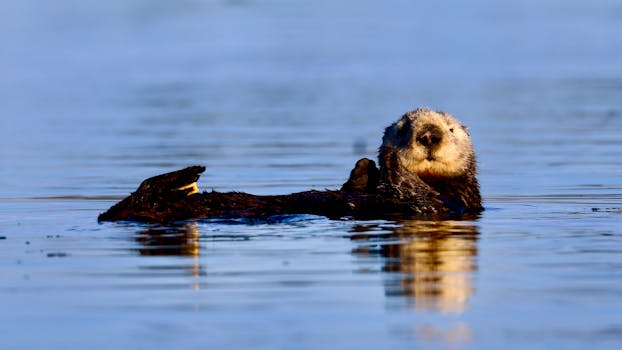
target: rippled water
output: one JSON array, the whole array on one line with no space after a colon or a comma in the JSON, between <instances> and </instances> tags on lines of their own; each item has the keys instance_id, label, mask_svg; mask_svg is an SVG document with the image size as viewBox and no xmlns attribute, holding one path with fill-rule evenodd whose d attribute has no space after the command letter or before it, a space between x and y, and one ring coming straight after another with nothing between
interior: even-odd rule
<instances>
[{"instance_id":1,"label":"rippled water","mask_svg":"<svg viewBox=\"0 0 622 350\"><path fill-rule=\"evenodd\" d=\"M612 349L622 345L622 35L622 6L617 1L496 3L481 1L427 5L401 1L380 4L369 1L109 1L101 4L65 0L47 4L28 1L5 5L0 15L0 167L0 335L3 348L264 348L268 349L365 348L447 348ZM206 164L208 169L199 182L201 189L237 190L263 194L339 187L358 157L374 157L384 127L417 105L446 110L469 125L480 162L480 180L487 210L477 219L452 222L333 221L313 216L291 216L275 224L200 222L174 227L95 222L98 214L131 191L146 177L192 164Z\"/></svg>"}]
</instances>

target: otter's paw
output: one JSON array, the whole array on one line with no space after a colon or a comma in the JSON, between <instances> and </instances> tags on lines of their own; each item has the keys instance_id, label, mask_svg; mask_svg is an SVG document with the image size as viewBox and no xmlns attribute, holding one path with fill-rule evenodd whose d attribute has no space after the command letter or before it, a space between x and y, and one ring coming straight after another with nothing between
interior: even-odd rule
<instances>
[{"instance_id":1,"label":"otter's paw","mask_svg":"<svg viewBox=\"0 0 622 350\"><path fill-rule=\"evenodd\" d=\"M200 176L205 170L205 166L189 166L189 167L176 171L152 177L147 179L142 182L137 191L138 193L147 194L157 194L159 197L167 193L181 193L187 195L193 194L198 192L198 188L196 183Z\"/></svg>"},{"instance_id":2,"label":"otter's paw","mask_svg":"<svg viewBox=\"0 0 622 350\"><path fill-rule=\"evenodd\" d=\"M354 168L351 172L348 181L342 186L341 191L351 192L366 193L374 192L379 183L380 173L374 161L367 158L363 158L358 160Z\"/></svg>"}]
</instances>

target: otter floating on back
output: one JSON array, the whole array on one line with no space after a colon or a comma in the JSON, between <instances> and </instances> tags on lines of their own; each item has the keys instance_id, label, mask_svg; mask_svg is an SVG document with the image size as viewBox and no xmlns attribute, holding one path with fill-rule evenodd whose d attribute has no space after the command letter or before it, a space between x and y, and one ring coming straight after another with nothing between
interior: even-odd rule
<instances>
[{"instance_id":1,"label":"otter floating on back","mask_svg":"<svg viewBox=\"0 0 622 350\"><path fill-rule=\"evenodd\" d=\"M222 193L213 191L199 193L196 182L206 167L194 166L150 178L142 182L136 191L99 216L98 221L118 221L122 220L167 223L192 219L223 218L269 219L275 215L298 214L314 214L336 219L349 217L358 218L430 217L441 218L461 214L477 214L483 210L476 174L476 159L467 129L449 114L425 109L417 109L403 115L397 122L386 128L379 151L379 170L374 161L366 158L359 160L351 172L348 180L340 190L317 191L313 190L285 195L261 196L237 192Z\"/></svg>"}]
</instances>

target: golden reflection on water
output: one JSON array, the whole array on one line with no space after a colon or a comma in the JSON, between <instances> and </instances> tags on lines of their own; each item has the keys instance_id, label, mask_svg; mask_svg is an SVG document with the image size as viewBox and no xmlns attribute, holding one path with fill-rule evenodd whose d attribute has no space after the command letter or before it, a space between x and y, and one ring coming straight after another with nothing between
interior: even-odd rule
<instances>
[{"instance_id":1,"label":"golden reflection on water","mask_svg":"<svg viewBox=\"0 0 622 350\"><path fill-rule=\"evenodd\" d=\"M179 227L170 227L164 228L156 227L139 231L136 239L141 245L139 251L141 255L170 256L199 256L200 249L199 240L199 229L197 223L189 223Z\"/></svg>"},{"instance_id":2,"label":"golden reflection on water","mask_svg":"<svg viewBox=\"0 0 622 350\"><path fill-rule=\"evenodd\" d=\"M473 334L470 326L466 323L462 321L458 321L443 327L441 327L430 324L426 324L418 325L414 330L414 335L419 339L426 341L432 341L441 340L446 343L453 344L465 343L473 339Z\"/></svg>"},{"instance_id":3,"label":"golden reflection on water","mask_svg":"<svg viewBox=\"0 0 622 350\"><path fill-rule=\"evenodd\" d=\"M410 298L416 311L431 311L443 313L461 314L467 310L469 300L474 291L473 282L473 273L477 268L477 226L467 221L403 221L398 226L378 227L361 225L355 228L358 233L353 236L354 240L366 241L356 250L356 254L371 255L379 255L385 258L383 268L386 272L399 274L397 279L389 278L385 284L385 293L390 296L401 295Z\"/></svg>"},{"instance_id":4,"label":"golden reflection on water","mask_svg":"<svg viewBox=\"0 0 622 350\"><path fill-rule=\"evenodd\" d=\"M360 256L382 256L382 270L386 275L384 284L385 294L389 297L405 297L416 312L435 312L443 314L461 314L467 311L470 298L474 294L473 276L477 268L477 243L479 232L473 221L426 221L412 220L398 222L394 224L361 224L353 227L354 233L350 237L359 244L353 254ZM141 255L187 256L192 258L192 264L188 268L192 280L190 288L200 289L200 278L205 272L200 263L199 227L195 222L173 228L148 228L140 231L135 239L140 243L139 251ZM451 342L468 340L471 336L470 329L464 322L439 328L431 325L417 325L413 332L419 338L439 338Z\"/></svg>"},{"instance_id":5,"label":"golden reflection on water","mask_svg":"<svg viewBox=\"0 0 622 350\"><path fill-rule=\"evenodd\" d=\"M192 289L196 290L200 289L200 284L198 278L202 275L203 267L199 264L200 247L199 238L200 234L198 224L196 223L188 223L182 226L162 228L156 227L139 231L136 239L142 246L138 250L141 255L148 256L181 256L192 257L192 263L189 268L190 274L194 281L191 285Z\"/></svg>"}]
</instances>

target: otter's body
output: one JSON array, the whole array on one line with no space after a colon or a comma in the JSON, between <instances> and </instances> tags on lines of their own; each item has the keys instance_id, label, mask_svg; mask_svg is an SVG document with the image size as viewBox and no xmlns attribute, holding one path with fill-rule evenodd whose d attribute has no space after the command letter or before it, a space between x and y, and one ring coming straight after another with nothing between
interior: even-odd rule
<instances>
[{"instance_id":1,"label":"otter's body","mask_svg":"<svg viewBox=\"0 0 622 350\"><path fill-rule=\"evenodd\" d=\"M482 210L479 186L476 177L476 161L470 139L465 127L448 114L424 109L418 109L404 115L401 119L386 129L379 152L379 170L374 161L365 158L358 161L347 182L338 191L306 191L287 195L261 196L244 193L197 192L196 181L205 168L201 166L194 166L145 180L135 192L99 216L99 221L111 221L124 220L165 223L198 218L236 218L265 219L276 215L293 214L312 214L335 218L351 217L360 218L378 218L424 216L442 217L451 214L477 213Z\"/></svg>"}]
</instances>

